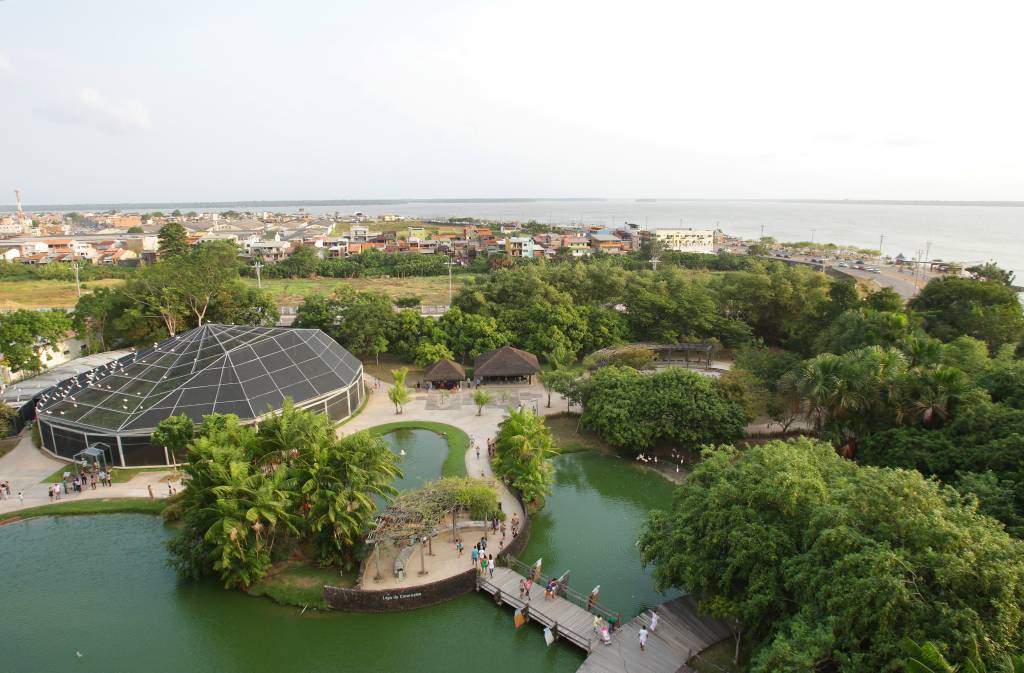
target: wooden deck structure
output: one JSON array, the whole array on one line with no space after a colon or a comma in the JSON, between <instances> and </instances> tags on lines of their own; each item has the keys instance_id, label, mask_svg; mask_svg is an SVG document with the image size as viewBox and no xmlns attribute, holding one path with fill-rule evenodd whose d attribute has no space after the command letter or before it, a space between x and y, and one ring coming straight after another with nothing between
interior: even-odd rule
<instances>
[{"instance_id":1,"label":"wooden deck structure","mask_svg":"<svg viewBox=\"0 0 1024 673\"><path fill-rule=\"evenodd\" d=\"M689 673L693 670L686 665L690 658L714 644L732 635L725 622L700 615L695 601L687 595L666 602L655 608L659 616L657 631L650 633L645 650L640 650L637 635L641 627L650 625L650 611L646 611L619 628L611 635L611 645L602 644L594 629L595 614L618 620L619 616L600 604L588 605L588 597L565 587L553 600L544 600L544 585L549 578L542 575L541 581L534 583L528 600L519 598L519 583L532 569L514 559L509 559L511 567L497 567L492 578L482 576L477 578L477 588L492 595L497 604L523 610L528 620L550 628L555 637L564 639L589 654L576 673ZM513 568L522 569L522 575Z\"/></svg>"},{"instance_id":2,"label":"wooden deck structure","mask_svg":"<svg viewBox=\"0 0 1024 673\"><path fill-rule=\"evenodd\" d=\"M650 611L646 611L618 629L612 637L612 644L607 646L596 646L576 673L695 673L687 664L692 657L708 647L732 636L731 631L725 622L700 615L695 601L690 596L682 596L661 604L655 609L659 616L659 623L656 631L650 632L645 650L640 650L637 634L642 626L650 626Z\"/></svg>"}]
</instances>

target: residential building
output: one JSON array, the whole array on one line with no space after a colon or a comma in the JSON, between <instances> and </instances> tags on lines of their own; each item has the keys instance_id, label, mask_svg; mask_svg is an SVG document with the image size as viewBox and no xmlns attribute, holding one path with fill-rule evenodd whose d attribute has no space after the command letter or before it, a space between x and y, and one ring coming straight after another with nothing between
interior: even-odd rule
<instances>
[{"instance_id":1,"label":"residential building","mask_svg":"<svg viewBox=\"0 0 1024 673\"><path fill-rule=\"evenodd\" d=\"M619 254L623 252L623 244L622 240L613 234L603 233L595 233L590 236L591 251L609 254Z\"/></svg>"},{"instance_id":2,"label":"residential building","mask_svg":"<svg viewBox=\"0 0 1024 673\"><path fill-rule=\"evenodd\" d=\"M656 240L664 244L665 248L669 250L681 252L714 253L714 230L700 230L689 228L684 229L658 229L652 230Z\"/></svg>"}]
</instances>

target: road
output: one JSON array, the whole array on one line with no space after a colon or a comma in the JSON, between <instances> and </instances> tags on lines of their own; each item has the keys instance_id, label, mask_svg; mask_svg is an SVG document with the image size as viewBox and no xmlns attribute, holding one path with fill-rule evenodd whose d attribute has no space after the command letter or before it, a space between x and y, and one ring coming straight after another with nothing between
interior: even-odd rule
<instances>
[{"instance_id":1,"label":"road","mask_svg":"<svg viewBox=\"0 0 1024 673\"><path fill-rule=\"evenodd\" d=\"M923 287L926 283L934 277L942 276L941 274L925 273L917 279L917 287L915 284L912 272L899 270L903 268L890 265L877 266L882 273L874 273L849 267L838 268L833 260L825 265L854 278L871 281L881 287L889 287L899 294L906 301L915 296L919 287ZM822 264L811 262L812 257L804 255L792 255L791 261L812 265L820 269Z\"/></svg>"}]
</instances>

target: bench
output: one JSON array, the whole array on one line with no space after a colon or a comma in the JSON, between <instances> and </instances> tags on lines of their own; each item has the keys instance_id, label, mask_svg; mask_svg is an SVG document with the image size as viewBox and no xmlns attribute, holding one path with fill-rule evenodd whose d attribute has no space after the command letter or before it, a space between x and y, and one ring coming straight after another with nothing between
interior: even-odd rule
<instances>
[{"instance_id":1,"label":"bench","mask_svg":"<svg viewBox=\"0 0 1024 673\"><path fill-rule=\"evenodd\" d=\"M394 573L396 577L404 577L407 563L416 550L416 545L409 545L402 548L399 552L394 563Z\"/></svg>"}]
</instances>

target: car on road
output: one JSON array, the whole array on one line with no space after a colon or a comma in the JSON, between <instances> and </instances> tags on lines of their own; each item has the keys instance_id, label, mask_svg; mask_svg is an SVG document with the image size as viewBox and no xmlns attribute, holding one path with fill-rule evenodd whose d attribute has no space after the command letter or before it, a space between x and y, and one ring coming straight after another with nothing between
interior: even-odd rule
<instances>
[{"instance_id":1,"label":"car on road","mask_svg":"<svg viewBox=\"0 0 1024 673\"><path fill-rule=\"evenodd\" d=\"M841 268L848 268L850 265L846 262L840 262L837 266Z\"/></svg>"}]
</instances>

